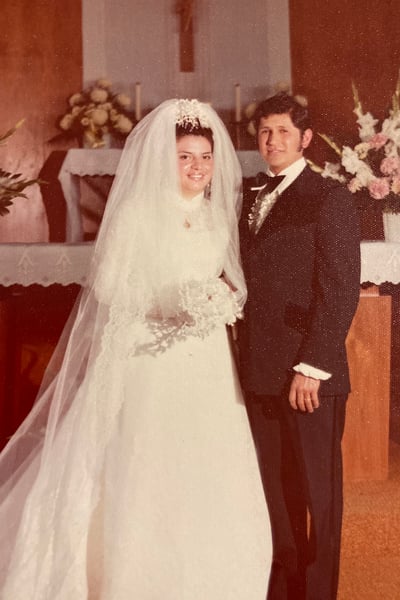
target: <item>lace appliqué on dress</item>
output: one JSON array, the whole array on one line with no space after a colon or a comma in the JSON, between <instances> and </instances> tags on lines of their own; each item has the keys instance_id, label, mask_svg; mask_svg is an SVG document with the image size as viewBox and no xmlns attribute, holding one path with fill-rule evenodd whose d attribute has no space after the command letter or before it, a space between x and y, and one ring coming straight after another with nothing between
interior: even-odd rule
<instances>
[{"instance_id":1,"label":"lace appliqu\u00e9 on dress","mask_svg":"<svg viewBox=\"0 0 400 600\"><path fill-rule=\"evenodd\" d=\"M215 277L204 280L189 280L177 288L175 310L167 317L157 317L157 310L140 320L126 308L116 305L110 306L110 318L104 329L102 348L102 355L99 361L102 365L100 371L104 371L107 362L112 359L125 360L141 354L150 354L155 355L168 349L172 344L189 336L204 338L216 327L223 325L232 325L242 314L234 293L221 278Z\"/></svg>"}]
</instances>

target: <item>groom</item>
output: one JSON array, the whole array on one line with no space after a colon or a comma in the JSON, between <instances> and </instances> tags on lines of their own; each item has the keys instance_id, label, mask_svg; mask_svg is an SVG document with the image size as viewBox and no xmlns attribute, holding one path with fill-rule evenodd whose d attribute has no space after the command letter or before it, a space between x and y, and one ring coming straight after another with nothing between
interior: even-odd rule
<instances>
[{"instance_id":1,"label":"groom","mask_svg":"<svg viewBox=\"0 0 400 600\"><path fill-rule=\"evenodd\" d=\"M270 516L273 541L273 561L267 598L271 600L334 600L337 594L342 513L342 468L341 441L344 428L346 400L350 388L345 341L358 302L360 275L360 245L358 217L350 194L343 185L311 172L302 154L312 140L312 130L307 109L286 93L280 93L260 103L255 114L259 150L266 163L268 178L263 172L255 178L244 181L244 208L241 223L241 243L248 288L248 299L241 336L242 378Z\"/></svg>"}]
</instances>

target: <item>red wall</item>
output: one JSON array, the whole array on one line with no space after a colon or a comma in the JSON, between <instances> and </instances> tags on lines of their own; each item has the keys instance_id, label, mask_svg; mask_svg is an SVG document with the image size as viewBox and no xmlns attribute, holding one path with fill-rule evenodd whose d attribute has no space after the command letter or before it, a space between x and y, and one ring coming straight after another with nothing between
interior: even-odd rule
<instances>
[{"instance_id":1,"label":"red wall","mask_svg":"<svg viewBox=\"0 0 400 600\"><path fill-rule=\"evenodd\" d=\"M57 147L47 142L58 131L55 125L58 116L64 112L68 96L82 88L82 47L81 0L1 0L0 17L0 70L1 74L0 93L0 132L4 132L24 117L26 122L5 147L0 147L0 167L9 171L18 171L29 177L36 176L51 150ZM47 241L48 230L46 218L39 191L36 186L29 191L30 200L16 199L10 215L0 218L0 241Z\"/></svg>"},{"instance_id":2,"label":"red wall","mask_svg":"<svg viewBox=\"0 0 400 600\"><path fill-rule=\"evenodd\" d=\"M315 117L315 129L335 137L338 142L358 140L353 105L351 84L352 80L356 83L364 109L370 111L376 118L382 118L391 100L400 67L400 2L396 0L337 0L333 3L319 0L290 0L290 25L293 91L307 96ZM321 141L313 146L328 155L324 159L334 158Z\"/></svg>"}]
</instances>

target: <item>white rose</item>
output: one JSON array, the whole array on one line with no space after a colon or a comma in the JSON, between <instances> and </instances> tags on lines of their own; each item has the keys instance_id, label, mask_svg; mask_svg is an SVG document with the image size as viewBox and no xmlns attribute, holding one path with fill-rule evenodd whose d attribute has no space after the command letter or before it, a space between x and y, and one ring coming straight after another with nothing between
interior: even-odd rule
<instances>
[{"instance_id":1,"label":"white rose","mask_svg":"<svg viewBox=\"0 0 400 600\"><path fill-rule=\"evenodd\" d=\"M60 128L64 130L68 130L71 128L74 121L73 115L69 113L62 118L59 124Z\"/></svg>"},{"instance_id":2,"label":"white rose","mask_svg":"<svg viewBox=\"0 0 400 600\"><path fill-rule=\"evenodd\" d=\"M80 93L75 93L69 98L69 102L70 106L74 106L78 104L81 104L84 100L83 95Z\"/></svg>"},{"instance_id":3,"label":"white rose","mask_svg":"<svg viewBox=\"0 0 400 600\"><path fill-rule=\"evenodd\" d=\"M123 115L119 115L113 124L115 129L120 132L125 134L129 133L132 129L133 128L133 124L129 118Z\"/></svg>"},{"instance_id":4,"label":"white rose","mask_svg":"<svg viewBox=\"0 0 400 600\"><path fill-rule=\"evenodd\" d=\"M101 78L97 80L95 85L98 87L102 88L107 89L111 88L112 84L108 79L104 78Z\"/></svg>"},{"instance_id":5,"label":"white rose","mask_svg":"<svg viewBox=\"0 0 400 600\"><path fill-rule=\"evenodd\" d=\"M120 106L124 108L128 108L130 106L131 102L131 100L129 96L125 94L120 93L115 96L115 100Z\"/></svg>"},{"instance_id":6,"label":"white rose","mask_svg":"<svg viewBox=\"0 0 400 600\"><path fill-rule=\"evenodd\" d=\"M94 124L100 126L104 125L107 122L108 118L108 114L105 110L101 109L94 109L91 114L92 119Z\"/></svg>"},{"instance_id":7,"label":"white rose","mask_svg":"<svg viewBox=\"0 0 400 600\"><path fill-rule=\"evenodd\" d=\"M90 94L90 98L93 102L98 103L103 103L107 101L108 97L108 93L106 90L98 88L94 88L91 92Z\"/></svg>"}]
</instances>

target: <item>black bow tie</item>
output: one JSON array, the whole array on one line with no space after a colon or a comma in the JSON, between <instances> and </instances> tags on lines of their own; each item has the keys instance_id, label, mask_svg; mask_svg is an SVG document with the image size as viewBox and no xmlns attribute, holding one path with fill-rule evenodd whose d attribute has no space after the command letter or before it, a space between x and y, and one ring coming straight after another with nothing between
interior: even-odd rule
<instances>
[{"instance_id":1,"label":"black bow tie","mask_svg":"<svg viewBox=\"0 0 400 600\"><path fill-rule=\"evenodd\" d=\"M255 178L255 183L257 187L265 186L265 192L269 193L273 191L285 177L285 175L270 176L264 172L259 172Z\"/></svg>"}]
</instances>

